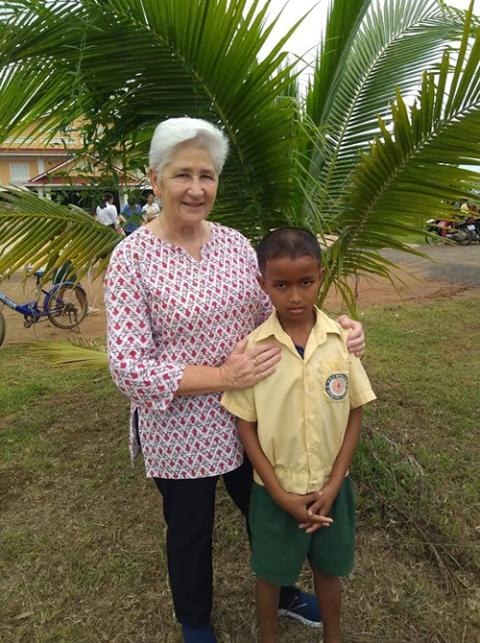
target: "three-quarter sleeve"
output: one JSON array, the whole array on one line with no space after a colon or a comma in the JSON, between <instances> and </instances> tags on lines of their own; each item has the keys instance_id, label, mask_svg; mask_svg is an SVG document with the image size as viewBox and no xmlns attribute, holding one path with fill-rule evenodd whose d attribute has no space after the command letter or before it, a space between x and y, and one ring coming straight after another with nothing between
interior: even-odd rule
<instances>
[{"instance_id":1,"label":"three-quarter sleeve","mask_svg":"<svg viewBox=\"0 0 480 643\"><path fill-rule=\"evenodd\" d=\"M134 405L161 412L166 410L173 398L182 378L185 365L170 359L164 360L159 358L159 351L153 340L150 309L142 286L142 275L134 264L130 265L125 256L120 252L114 252L105 279L105 300L107 317L108 354L112 378L121 391L126 394Z\"/></svg>"}]
</instances>

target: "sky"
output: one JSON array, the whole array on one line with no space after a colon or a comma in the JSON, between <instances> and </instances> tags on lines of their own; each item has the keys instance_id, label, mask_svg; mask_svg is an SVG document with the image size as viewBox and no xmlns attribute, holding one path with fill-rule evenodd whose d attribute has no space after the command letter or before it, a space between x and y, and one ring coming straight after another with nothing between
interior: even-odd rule
<instances>
[{"instance_id":1,"label":"sky","mask_svg":"<svg viewBox=\"0 0 480 643\"><path fill-rule=\"evenodd\" d=\"M286 49L299 56L311 61L314 59L315 48L319 41L319 34L327 12L328 0L279 0L271 0L270 16L275 16L286 6L272 34L270 42L274 43L291 28L291 26L311 9L313 10L289 41ZM465 9L469 6L469 0L449 0L448 4L456 8ZM474 10L478 13L480 5L480 0L477 0ZM425 0L417 0L421 3ZM310 51L310 58L307 57Z\"/></svg>"}]
</instances>

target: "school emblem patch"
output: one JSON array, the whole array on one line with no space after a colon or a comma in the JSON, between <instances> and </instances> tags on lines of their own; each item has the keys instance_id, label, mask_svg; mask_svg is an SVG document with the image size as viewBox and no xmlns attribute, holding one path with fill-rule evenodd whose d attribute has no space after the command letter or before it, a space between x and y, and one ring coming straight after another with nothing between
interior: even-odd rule
<instances>
[{"instance_id":1,"label":"school emblem patch","mask_svg":"<svg viewBox=\"0 0 480 643\"><path fill-rule=\"evenodd\" d=\"M326 391L329 396L330 397L335 400L339 400L345 398L348 388L348 376L342 373L335 373L330 375L326 381L325 386Z\"/></svg>"}]
</instances>

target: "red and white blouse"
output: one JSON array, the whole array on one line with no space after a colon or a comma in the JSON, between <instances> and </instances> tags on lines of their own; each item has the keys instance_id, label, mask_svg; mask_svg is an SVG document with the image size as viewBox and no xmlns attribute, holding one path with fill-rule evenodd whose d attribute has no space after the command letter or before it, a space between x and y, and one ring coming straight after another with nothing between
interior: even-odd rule
<instances>
[{"instance_id":1,"label":"red and white blouse","mask_svg":"<svg viewBox=\"0 0 480 643\"><path fill-rule=\"evenodd\" d=\"M271 311L271 304L258 285L256 256L248 240L235 230L210 222L211 238L202 248L201 260L196 260L182 248L166 243L143 226L119 244L112 254L105 282L109 358L113 381L131 399L132 411L138 414L138 436L131 421L129 443L132 460L141 448L144 457L147 476L180 479L220 475L238 467L243 459L243 451L236 429L234 418L219 404L221 393L174 396L186 365L219 366L224 362L237 342L265 320Z\"/></svg>"}]
</instances>

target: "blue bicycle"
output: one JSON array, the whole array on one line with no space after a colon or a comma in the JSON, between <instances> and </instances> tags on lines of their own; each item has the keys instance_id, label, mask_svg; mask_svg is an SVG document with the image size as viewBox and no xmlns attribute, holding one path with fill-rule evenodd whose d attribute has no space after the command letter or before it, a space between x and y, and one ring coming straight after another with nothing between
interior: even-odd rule
<instances>
[{"instance_id":1,"label":"blue bicycle","mask_svg":"<svg viewBox=\"0 0 480 643\"><path fill-rule=\"evenodd\" d=\"M27 329L45 317L55 326L62 329L71 329L78 326L84 319L88 310L88 306L86 293L82 286L70 280L60 280L47 290L40 288L38 299L23 304L19 304L12 300L0 291L0 347L3 342L6 330L5 319L1 311L4 305L24 316L24 324ZM34 273L38 289L44 271L39 270ZM44 294L43 304L39 305L40 293Z\"/></svg>"}]
</instances>

